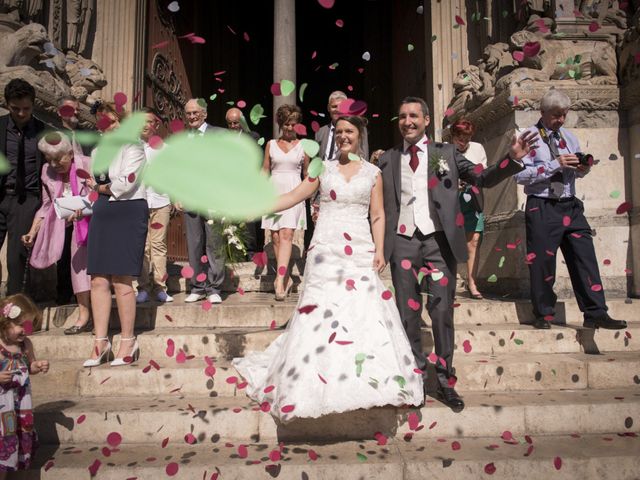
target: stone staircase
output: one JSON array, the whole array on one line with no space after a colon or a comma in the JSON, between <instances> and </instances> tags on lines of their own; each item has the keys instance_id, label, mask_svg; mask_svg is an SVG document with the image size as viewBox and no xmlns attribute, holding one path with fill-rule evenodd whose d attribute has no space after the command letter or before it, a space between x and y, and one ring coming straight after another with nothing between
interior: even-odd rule
<instances>
[{"instance_id":1,"label":"stone staircase","mask_svg":"<svg viewBox=\"0 0 640 480\"><path fill-rule=\"evenodd\" d=\"M198 305L185 305L179 293L173 305L147 304L139 307L136 324L142 357L130 367L81 369L81 364L91 347L91 336L63 336L63 328L72 324L77 313L74 307L49 308L45 312L45 330L32 337L38 357L52 361L50 374L33 376L36 423L42 445L33 468L16 478L61 479L106 479L269 479L338 479L510 478L623 479L640 478L640 302L616 298L609 301L612 316L630 321L628 331L583 330L581 316L574 300L559 301L557 325L550 330L537 330L523 324L532 320L528 302L504 299L476 301L459 296L455 313L457 387L468 406L458 415L428 396L424 408L381 408L280 425L249 400L229 360L250 350L262 350L278 335L295 307L295 296L283 303L274 303L272 294L255 291L265 288L269 281L246 268L236 275L231 290L240 290L206 312ZM433 341L425 314L424 345L429 352ZM118 326L115 308L111 325ZM112 339L116 350L120 338Z\"/></svg>"}]
</instances>

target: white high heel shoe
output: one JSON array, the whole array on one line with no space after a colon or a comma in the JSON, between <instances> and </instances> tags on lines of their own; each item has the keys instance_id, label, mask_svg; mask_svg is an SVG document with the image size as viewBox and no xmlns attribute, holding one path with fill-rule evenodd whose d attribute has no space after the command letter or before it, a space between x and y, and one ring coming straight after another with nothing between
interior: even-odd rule
<instances>
[{"instance_id":1,"label":"white high heel shoe","mask_svg":"<svg viewBox=\"0 0 640 480\"><path fill-rule=\"evenodd\" d=\"M130 338L121 338L121 342L124 341L135 341L133 348L130 355L120 358L115 358L109 365L114 367L119 366L130 365L138 359L140 354L139 345L137 341L137 337L132 337Z\"/></svg>"},{"instance_id":2,"label":"white high heel shoe","mask_svg":"<svg viewBox=\"0 0 640 480\"><path fill-rule=\"evenodd\" d=\"M96 359L88 359L83 363L83 367L96 367L108 361L111 353L112 346L108 338L109 337L103 337L99 338L95 338L94 343L102 341L107 341L106 347L99 355Z\"/></svg>"}]
</instances>

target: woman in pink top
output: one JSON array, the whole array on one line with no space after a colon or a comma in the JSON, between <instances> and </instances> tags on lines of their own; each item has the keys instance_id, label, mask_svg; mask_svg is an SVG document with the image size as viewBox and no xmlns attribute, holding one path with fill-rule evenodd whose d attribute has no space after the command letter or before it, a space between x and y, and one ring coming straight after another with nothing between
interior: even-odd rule
<instances>
[{"instance_id":1,"label":"woman in pink top","mask_svg":"<svg viewBox=\"0 0 640 480\"><path fill-rule=\"evenodd\" d=\"M279 193L284 194L296 188L306 176L309 159L305 153L295 131L295 126L302 121L301 111L298 106L285 104L279 107L276 113L276 117L281 133L279 139L269 141L265 149L263 170L270 175ZM293 235L296 229L306 230L306 203L302 202L291 208L263 218L261 227L266 230L270 230L276 258L277 269L274 287L276 301L283 301L292 285L288 283L289 277L289 264L291 256Z\"/></svg>"},{"instance_id":2,"label":"woman in pink top","mask_svg":"<svg viewBox=\"0 0 640 480\"><path fill-rule=\"evenodd\" d=\"M79 315L75 325L65 330L65 334L75 334L91 330L90 317L90 289L91 281L87 271L87 241L89 225L89 217L82 217L81 211L75 212L66 220L57 217L54 206L54 200L61 197L86 196L89 192L82 179L83 174L90 171L90 158L74 153L73 147L66 134L59 132L52 132L43 137L37 145L47 162L42 168L42 205L36 214L29 232L21 238L26 247L33 247L30 263L33 268L42 269L58 263L58 288L63 287L62 283L70 276L71 284L79 306Z\"/></svg>"}]
</instances>

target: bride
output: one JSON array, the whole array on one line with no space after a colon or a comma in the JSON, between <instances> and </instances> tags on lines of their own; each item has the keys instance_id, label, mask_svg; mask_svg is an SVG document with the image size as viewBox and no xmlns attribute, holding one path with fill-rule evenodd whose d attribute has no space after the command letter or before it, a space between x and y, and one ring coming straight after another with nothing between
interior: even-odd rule
<instances>
[{"instance_id":1,"label":"bride","mask_svg":"<svg viewBox=\"0 0 640 480\"><path fill-rule=\"evenodd\" d=\"M275 417L284 422L297 418L316 418L327 414L386 405L421 405L424 399L421 371L417 367L391 292L385 288L378 275L384 268L384 218L382 180L379 168L361 159L361 142L366 122L361 117L347 116L337 121L335 131L339 158L337 162L325 162L325 171L316 178L307 177L296 189L280 197L273 211L282 211L304 200L320 189L320 212L307 256L303 287L297 307L287 329L263 352L251 352L243 358L235 358L232 363L248 383L247 394Z\"/></svg>"}]
</instances>

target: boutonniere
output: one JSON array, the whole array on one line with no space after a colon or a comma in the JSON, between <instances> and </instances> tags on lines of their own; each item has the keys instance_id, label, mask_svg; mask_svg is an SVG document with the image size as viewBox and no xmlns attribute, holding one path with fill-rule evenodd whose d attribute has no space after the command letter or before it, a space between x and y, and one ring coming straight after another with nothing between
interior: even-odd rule
<instances>
[{"instance_id":1,"label":"boutonniere","mask_svg":"<svg viewBox=\"0 0 640 480\"><path fill-rule=\"evenodd\" d=\"M434 172L440 177L441 177L449 173L450 169L447 160L441 155L434 154L430 156L429 163L429 169Z\"/></svg>"}]
</instances>

